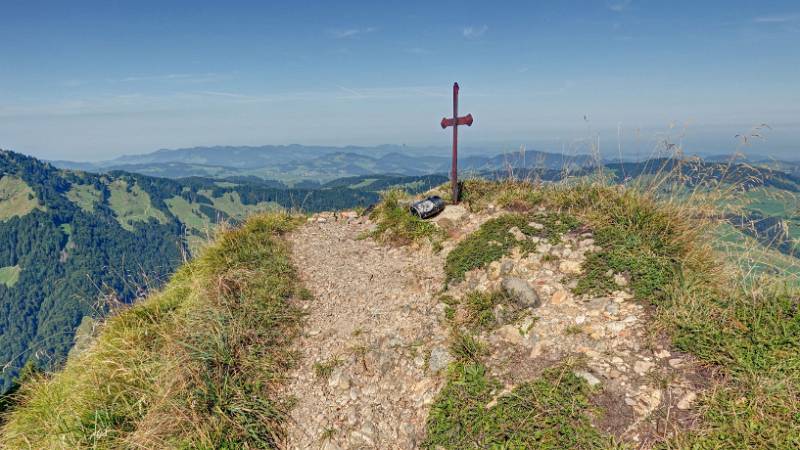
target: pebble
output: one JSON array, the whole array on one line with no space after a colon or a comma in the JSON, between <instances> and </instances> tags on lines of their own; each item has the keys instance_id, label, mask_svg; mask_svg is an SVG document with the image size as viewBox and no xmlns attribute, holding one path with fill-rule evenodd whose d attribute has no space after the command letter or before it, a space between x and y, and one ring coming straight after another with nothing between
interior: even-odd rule
<instances>
[{"instance_id":1,"label":"pebble","mask_svg":"<svg viewBox=\"0 0 800 450\"><path fill-rule=\"evenodd\" d=\"M690 391L683 395L676 405L678 409L685 410L690 409L697 396L695 392Z\"/></svg>"},{"instance_id":2,"label":"pebble","mask_svg":"<svg viewBox=\"0 0 800 450\"><path fill-rule=\"evenodd\" d=\"M585 380L589 385L590 386L595 386L601 383L601 381L596 377L592 374L586 371L575 371L574 374L579 377Z\"/></svg>"}]
</instances>

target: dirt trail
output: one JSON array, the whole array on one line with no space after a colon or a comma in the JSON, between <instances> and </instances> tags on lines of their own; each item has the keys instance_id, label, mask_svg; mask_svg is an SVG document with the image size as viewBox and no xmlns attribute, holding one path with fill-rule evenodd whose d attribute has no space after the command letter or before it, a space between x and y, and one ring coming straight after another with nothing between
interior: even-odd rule
<instances>
[{"instance_id":1,"label":"dirt trail","mask_svg":"<svg viewBox=\"0 0 800 450\"><path fill-rule=\"evenodd\" d=\"M315 220L304 225L291 236L294 263L304 284L315 297L304 303L309 315L303 336L296 342L301 361L290 380L287 393L298 400L291 413L287 449L415 448L424 436L424 428L429 406L442 382L436 371L447 364L446 333L438 321L443 315L436 308L435 294L443 287L442 257L425 250L394 249L379 245L371 239L360 239L370 225L359 220L330 219L322 224Z\"/></svg>"}]
</instances>

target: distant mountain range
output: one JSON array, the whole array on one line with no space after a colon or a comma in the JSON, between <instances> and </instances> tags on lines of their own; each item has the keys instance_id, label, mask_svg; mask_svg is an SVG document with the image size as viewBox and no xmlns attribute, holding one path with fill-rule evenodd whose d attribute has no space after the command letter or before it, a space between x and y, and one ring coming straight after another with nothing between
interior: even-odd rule
<instances>
[{"instance_id":1,"label":"distant mountain range","mask_svg":"<svg viewBox=\"0 0 800 450\"><path fill-rule=\"evenodd\" d=\"M118 170L168 178L179 178L195 176L217 178L252 177L279 182L290 186L302 182L314 182L323 183L343 177L384 174L415 176L449 172L450 158L447 150L437 149L409 149L402 146L387 145L372 147L331 147L290 145L285 146L235 147L200 147L171 150L161 150L148 154L122 157L98 163L81 163L66 161L52 161L53 165L60 168L99 172ZM502 169L510 167L553 169L590 167L596 165L595 159L588 155L567 156L560 154L530 150L489 156L470 155L459 158L460 171L475 173Z\"/></svg>"}]
</instances>

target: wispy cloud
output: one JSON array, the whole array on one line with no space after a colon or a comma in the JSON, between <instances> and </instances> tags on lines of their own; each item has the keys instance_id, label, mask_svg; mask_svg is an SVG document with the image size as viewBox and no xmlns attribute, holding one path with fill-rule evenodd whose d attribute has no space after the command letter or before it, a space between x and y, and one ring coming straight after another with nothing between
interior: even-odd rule
<instances>
[{"instance_id":1,"label":"wispy cloud","mask_svg":"<svg viewBox=\"0 0 800 450\"><path fill-rule=\"evenodd\" d=\"M484 35L488 31L489 27L487 25L483 25L479 27L470 26L462 28L462 33L465 38L469 39L473 39L478 38Z\"/></svg>"},{"instance_id":2,"label":"wispy cloud","mask_svg":"<svg viewBox=\"0 0 800 450\"><path fill-rule=\"evenodd\" d=\"M447 89L431 86L356 87L334 86L333 88L321 90L275 92L269 93L246 93L210 90L177 92L160 95L132 94L100 96L66 99L60 101L40 103L6 104L0 105L0 118L71 116L123 115L161 112L192 111L209 110L222 107L233 108L250 104L263 104L284 102L357 101L380 99L397 99L439 97L447 97Z\"/></svg>"},{"instance_id":3,"label":"wispy cloud","mask_svg":"<svg viewBox=\"0 0 800 450\"><path fill-rule=\"evenodd\" d=\"M171 73L169 74L145 75L138 75L108 80L112 82L128 83L139 82L162 82L171 81L176 82L197 83L214 82L230 78L230 74L208 73L192 74L194 73Z\"/></svg>"},{"instance_id":4,"label":"wispy cloud","mask_svg":"<svg viewBox=\"0 0 800 450\"><path fill-rule=\"evenodd\" d=\"M622 12L628 9L631 4L631 0L618 0L607 3L607 8L612 11L617 12Z\"/></svg>"},{"instance_id":5,"label":"wispy cloud","mask_svg":"<svg viewBox=\"0 0 800 450\"><path fill-rule=\"evenodd\" d=\"M800 13L789 13L787 14L779 14L773 15L761 16L754 18L754 22L759 23L765 23L769 24L782 23L796 22L800 21Z\"/></svg>"},{"instance_id":6,"label":"wispy cloud","mask_svg":"<svg viewBox=\"0 0 800 450\"><path fill-rule=\"evenodd\" d=\"M365 28L352 28L335 30L331 30L330 33L333 37L337 39L341 39L352 38L360 35L372 33L378 30L376 27L367 27Z\"/></svg>"}]
</instances>

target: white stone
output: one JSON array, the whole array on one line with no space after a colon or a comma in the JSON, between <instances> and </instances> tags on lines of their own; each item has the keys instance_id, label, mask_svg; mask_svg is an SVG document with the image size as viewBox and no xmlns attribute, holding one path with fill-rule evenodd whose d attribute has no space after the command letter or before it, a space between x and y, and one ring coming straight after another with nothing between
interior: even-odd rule
<instances>
[{"instance_id":1,"label":"white stone","mask_svg":"<svg viewBox=\"0 0 800 450\"><path fill-rule=\"evenodd\" d=\"M582 272L581 263L577 261L571 260L562 261L559 265L559 270L566 274L578 274Z\"/></svg>"},{"instance_id":2,"label":"white stone","mask_svg":"<svg viewBox=\"0 0 800 450\"><path fill-rule=\"evenodd\" d=\"M597 385L601 383L601 381L596 377L594 375L587 371L575 371L574 374L579 377L584 379L592 387Z\"/></svg>"},{"instance_id":3,"label":"white stone","mask_svg":"<svg viewBox=\"0 0 800 450\"><path fill-rule=\"evenodd\" d=\"M634 363L633 369L638 375L642 376L649 372L653 367L655 363L639 360Z\"/></svg>"},{"instance_id":4,"label":"white stone","mask_svg":"<svg viewBox=\"0 0 800 450\"><path fill-rule=\"evenodd\" d=\"M677 403L677 408L682 410L686 410L690 409L697 396L695 392L690 391L685 394Z\"/></svg>"}]
</instances>

